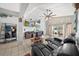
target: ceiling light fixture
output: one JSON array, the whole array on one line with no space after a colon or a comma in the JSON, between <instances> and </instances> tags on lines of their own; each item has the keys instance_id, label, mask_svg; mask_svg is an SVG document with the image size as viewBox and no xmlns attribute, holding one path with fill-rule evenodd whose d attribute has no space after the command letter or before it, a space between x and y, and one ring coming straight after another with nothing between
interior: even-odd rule
<instances>
[{"instance_id":1,"label":"ceiling light fixture","mask_svg":"<svg viewBox=\"0 0 79 59\"><path fill-rule=\"evenodd\" d=\"M45 15L41 17L45 17L45 20L50 20L48 19L54 16L56 16L56 14L54 14L52 10L48 9L47 8L45 13L42 14Z\"/></svg>"}]
</instances>

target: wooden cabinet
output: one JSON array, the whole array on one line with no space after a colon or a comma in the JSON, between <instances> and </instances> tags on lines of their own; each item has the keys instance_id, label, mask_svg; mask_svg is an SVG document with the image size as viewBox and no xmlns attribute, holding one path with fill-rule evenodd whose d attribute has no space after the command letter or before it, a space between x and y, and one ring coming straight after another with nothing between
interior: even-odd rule
<instances>
[{"instance_id":1,"label":"wooden cabinet","mask_svg":"<svg viewBox=\"0 0 79 59\"><path fill-rule=\"evenodd\" d=\"M34 37L34 33L32 32L25 32L24 35L25 35L25 39L28 39Z\"/></svg>"},{"instance_id":2,"label":"wooden cabinet","mask_svg":"<svg viewBox=\"0 0 79 59\"><path fill-rule=\"evenodd\" d=\"M24 33L25 39L33 38L34 37L38 37L43 35L43 31L33 32L28 32L30 31Z\"/></svg>"}]
</instances>

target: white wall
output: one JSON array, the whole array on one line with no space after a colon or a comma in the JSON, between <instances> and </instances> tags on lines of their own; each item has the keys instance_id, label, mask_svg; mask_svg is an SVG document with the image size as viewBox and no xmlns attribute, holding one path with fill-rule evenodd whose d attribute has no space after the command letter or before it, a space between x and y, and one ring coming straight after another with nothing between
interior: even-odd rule
<instances>
[{"instance_id":1,"label":"white wall","mask_svg":"<svg viewBox=\"0 0 79 59\"><path fill-rule=\"evenodd\" d=\"M77 20L78 18L77 25L77 35L79 38L79 8L78 10L77 13L78 11Z\"/></svg>"},{"instance_id":2,"label":"white wall","mask_svg":"<svg viewBox=\"0 0 79 59\"><path fill-rule=\"evenodd\" d=\"M44 36L46 33L46 25L45 21L46 23L45 19L41 19L41 25L40 23L41 28L40 28L43 32L44 30Z\"/></svg>"},{"instance_id":3,"label":"white wall","mask_svg":"<svg viewBox=\"0 0 79 59\"><path fill-rule=\"evenodd\" d=\"M14 17L6 17L8 18L3 17L1 18L0 16L0 22L2 23L6 23L17 24L18 20L17 22L18 18Z\"/></svg>"},{"instance_id":4,"label":"white wall","mask_svg":"<svg viewBox=\"0 0 79 59\"><path fill-rule=\"evenodd\" d=\"M18 18L17 29L17 40L18 44L22 44L23 42L24 37L23 28L23 18L21 23Z\"/></svg>"}]
</instances>

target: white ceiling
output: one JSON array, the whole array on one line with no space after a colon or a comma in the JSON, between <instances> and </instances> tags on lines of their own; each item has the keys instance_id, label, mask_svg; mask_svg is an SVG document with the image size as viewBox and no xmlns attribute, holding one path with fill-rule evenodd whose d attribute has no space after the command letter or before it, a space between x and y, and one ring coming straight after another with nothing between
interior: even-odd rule
<instances>
[{"instance_id":1,"label":"white ceiling","mask_svg":"<svg viewBox=\"0 0 79 59\"><path fill-rule=\"evenodd\" d=\"M28 19L28 18L39 19L40 19L40 15L41 17L42 15L46 10L47 9L52 9L53 11L56 15L55 17L66 16L75 14L74 13L75 9L72 3L30 3L24 15L24 17Z\"/></svg>"},{"instance_id":2,"label":"white ceiling","mask_svg":"<svg viewBox=\"0 0 79 59\"><path fill-rule=\"evenodd\" d=\"M31 18L36 19L40 19L40 15L41 17L46 10L47 9L52 9L53 11L56 15L55 17L64 16L73 15L74 13L75 8L74 8L72 3L28 3L30 4L26 3L0 3L0 13L3 12L8 14L19 15L17 14L23 15L26 19ZM12 10L12 14L11 12ZM7 11L6 12L6 10L7 10Z\"/></svg>"},{"instance_id":3,"label":"white ceiling","mask_svg":"<svg viewBox=\"0 0 79 59\"><path fill-rule=\"evenodd\" d=\"M15 16L22 16L23 15L25 11L28 6L28 3L0 3L0 14L12 15Z\"/></svg>"},{"instance_id":4,"label":"white ceiling","mask_svg":"<svg viewBox=\"0 0 79 59\"><path fill-rule=\"evenodd\" d=\"M20 12L20 3L0 3L0 8L3 8L11 11Z\"/></svg>"}]
</instances>

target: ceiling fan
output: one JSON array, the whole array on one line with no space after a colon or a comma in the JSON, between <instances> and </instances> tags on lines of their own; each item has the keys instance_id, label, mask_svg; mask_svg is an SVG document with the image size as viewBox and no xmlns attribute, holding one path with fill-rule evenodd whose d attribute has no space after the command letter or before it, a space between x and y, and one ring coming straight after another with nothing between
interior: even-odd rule
<instances>
[{"instance_id":1,"label":"ceiling fan","mask_svg":"<svg viewBox=\"0 0 79 59\"><path fill-rule=\"evenodd\" d=\"M45 17L45 20L50 20L48 19L54 16L56 16L56 14L54 14L52 10L48 9L47 8L45 13L42 14L45 15L41 17Z\"/></svg>"}]
</instances>

